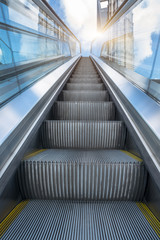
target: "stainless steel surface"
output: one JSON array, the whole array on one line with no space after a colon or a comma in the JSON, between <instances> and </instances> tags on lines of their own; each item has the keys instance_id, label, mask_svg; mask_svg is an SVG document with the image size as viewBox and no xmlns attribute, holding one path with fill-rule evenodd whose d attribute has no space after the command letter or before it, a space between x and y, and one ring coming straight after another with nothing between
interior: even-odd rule
<instances>
[{"instance_id":1,"label":"stainless steel surface","mask_svg":"<svg viewBox=\"0 0 160 240\"><path fill-rule=\"evenodd\" d=\"M109 89L108 89L115 101L122 111L128 123L132 129L133 135L136 136L137 141L140 147L140 150L143 157L148 170L152 176L156 183L159 188L158 183L160 175L160 126L159 122L160 116L160 105L152 99L139 89L137 88L128 81L120 74L114 70L98 58L92 55L92 59L96 62L97 66L101 72L101 75Z\"/></svg>"},{"instance_id":2,"label":"stainless steel surface","mask_svg":"<svg viewBox=\"0 0 160 240\"><path fill-rule=\"evenodd\" d=\"M117 150L125 147L126 133L126 128L123 121L104 121L90 120L96 110L96 104L93 111L88 117L88 120L50 120L44 121L42 126L44 147L53 147L61 149L52 149L46 150L40 153L33 153L22 161L19 171L19 183L21 187L21 192L24 197L51 199L57 198L59 202L53 201L45 201L44 209L41 204L43 201L36 201L36 206L31 206L32 212L24 212L27 207L32 201L22 210L22 217L19 221L21 214L14 220L13 225L17 220L17 226L10 227L4 235L4 239L16 237L22 239L36 238L40 239L44 237L49 239L53 237L54 239L69 236L77 238L78 234L80 239L90 239L94 238L102 239L108 237L113 236L113 239L124 239L124 237L133 235L133 239L144 239L148 236L156 239L156 234L148 223L135 203L131 202L119 201L120 206L115 202L99 202L98 200L108 199L111 200L143 200L147 177L147 172L143 163L135 160L133 156L128 153ZM54 103L55 99L53 95L58 95L71 75L72 67L65 79L58 82L56 93L51 89L52 100L48 106L48 109ZM74 202L73 199L96 199L96 202ZM83 216L81 223L85 228L80 228L79 233L76 232L75 223L79 223L78 227L80 227L80 218L76 216ZM89 230L94 223L97 229L92 228L95 233L94 236ZM25 229L22 219L27 219L28 224ZM51 204L57 203L62 205L54 205L52 210L48 208ZM71 219L74 224L71 225L64 217ZM55 220L57 224L49 223L50 218ZM67 225L60 225L61 217ZM55 231L51 229L51 225L54 227L59 227ZM70 202L66 201L61 202L61 199L70 199ZM76 214L73 213L74 207L74 203L78 204L75 207ZM85 107L80 114L85 114L86 105ZM127 211L131 211L135 218L129 217L131 213ZM70 210L63 215L62 210ZM108 208L101 209L104 203ZM111 104L111 102L103 102L104 105ZM146 228L148 233L140 232ZM32 225L32 213L35 217ZM39 224L43 222L44 230ZM44 107L37 116L42 114ZM118 228L115 229L117 225L115 221L119 223ZM96 103L91 101L89 106ZM55 112L55 118L59 116ZM132 203L135 207L132 211ZM64 232L61 226L65 227ZM15 236L15 229L18 229ZM107 145L110 149L105 149ZM109 108L105 109L108 113ZM112 151L111 148L117 148ZM88 208L88 205L94 207ZM50 118L49 110L47 111ZM70 234L67 236L66 231ZM84 100L83 104L87 103ZM93 149L98 147L98 150ZM109 205L114 203L114 206ZM83 215L83 212L88 214ZM113 227L113 232L110 231ZM34 118L33 121L38 120ZM46 132L46 125L48 128ZM73 147L75 149L68 149ZM49 217L47 213L51 214ZM43 231L38 235L41 230Z\"/></svg>"},{"instance_id":3,"label":"stainless steel surface","mask_svg":"<svg viewBox=\"0 0 160 240\"><path fill-rule=\"evenodd\" d=\"M158 99L160 103L160 80L158 79L156 80L151 80L149 85L148 92L157 99Z\"/></svg>"},{"instance_id":4,"label":"stainless steel surface","mask_svg":"<svg viewBox=\"0 0 160 240\"><path fill-rule=\"evenodd\" d=\"M115 118L115 107L113 102L65 102L67 101L63 102L58 101L57 103L56 101L53 107L53 119L60 120L114 120Z\"/></svg>"},{"instance_id":5,"label":"stainless steel surface","mask_svg":"<svg viewBox=\"0 0 160 240\"><path fill-rule=\"evenodd\" d=\"M119 65L117 63L109 61L109 60L103 57L100 58L108 65L116 71L117 71L130 81L131 81L132 84L137 85L135 86L139 88L143 91L147 92L148 87L149 83L149 78L147 78L141 75L136 72L135 72L132 70Z\"/></svg>"},{"instance_id":6,"label":"stainless steel surface","mask_svg":"<svg viewBox=\"0 0 160 240\"><path fill-rule=\"evenodd\" d=\"M160 222L160 192L153 180L150 176L148 176L147 185L145 196L145 200L146 204L153 213L157 218Z\"/></svg>"},{"instance_id":7,"label":"stainless steel surface","mask_svg":"<svg viewBox=\"0 0 160 240\"><path fill-rule=\"evenodd\" d=\"M126 146L125 146L127 150L128 151L137 156L141 158L141 155L139 149L138 142L134 140L129 131L127 131L126 144Z\"/></svg>"},{"instance_id":8,"label":"stainless steel surface","mask_svg":"<svg viewBox=\"0 0 160 240\"><path fill-rule=\"evenodd\" d=\"M83 77L85 78L80 77L82 78L78 77L76 78L70 78L69 83L91 83L89 84L94 83L100 83L100 81L101 83L100 78L95 77L97 78L91 78Z\"/></svg>"},{"instance_id":9,"label":"stainless steel surface","mask_svg":"<svg viewBox=\"0 0 160 240\"><path fill-rule=\"evenodd\" d=\"M54 149L55 150L47 150L22 161L19 171L19 181L24 200L25 199L75 199L110 200L141 201L143 198L147 177L147 173L142 162L136 160L119 150L103 150L87 151L75 149L72 150L68 149L66 150L62 149L58 150Z\"/></svg>"},{"instance_id":10,"label":"stainless steel surface","mask_svg":"<svg viewBox=\"0 0 160 240\"><path fill-rule=\"evenodd\" d=\"M0 174L1 178L0 192L3 190L8 180L8 176L12 176L13 173L17 167L20 159L16 159L18 152L22 150L27 140L29 144L29 137L33 134L34 130L38 128L47 113L47 112L55 100L68 78L72 72L79 58L79 55L57 69L53 72L49 74L30 88L20 95L18 96L2 108L0 110L0 133L1 137L0 141L1 165L1 170Z\"/></svg>"},{"instance_id":11,"label":"stainless steel surface","mask_svg":"<svg viewBox=\"0 0 160 240\"><path fill-rule=\"evenodd\" d=\"M98 84L94 83L96 84L90 83L91 84L87 83L89 84L85 83L67 83L66 88L66 90L89 90L87 91L92 90L90 91L95 90L103 90L105 89L104 84L100 83Z\"/></svg>"},{"instance_id":12,"label":"stainless steel surface","mask_svg":"<svg viewBox=\"0 0 160 240\"><path fill-rule=\"evenodd\" d=\"M67 90L63 90L62 93L62 100L65 101L91 101L89 102L94 101L109 101L109 96L108 92L104 90L102 91L88 91L84 90L80 91L71 90L73 91Z\"/></svg>"},{"instance_id":13,"label":"stainless steel surface","mask_svg":"<svg viewBox=\"0 0 160 240\"><path fill-rule=\"evenodd\" d=\"M17 171L10 179L4 191L3 192L0 197L0 223L12 210L22 199L20 192L18 180Z\"/></svg>"},{"instance_id":14,"label":"stainless steel surface","mask_svg":"<svg viewBox=\"0 0 160 240\"><path fill-rule=\"evenodd\" d=\"M137 112L144 120L147 124L152 130L156 136L160 139L160 126L159 122L160 116L160 105L148 96L143 92L137 88L132 84L124 77L116 71L106 64L100 59L93 55L92 56L92 57L101 67L106 73L108 76L119 89L128 100L134 107Z\"/></svg>"},{"instance_id":15,"label":"stainless steel surface","mask_svg":"<svg viewBox=\"0 0 160 240\"><path fill-rule=\"evenodd\" d=\"M41 129L42 143L43 148L83 148L87 149L87 148L91 149L98 148L102 149L107 148L111 148L122 149L124 148L126 133L126 129L122 121L70 121L59 120L50 121L52 120L44 122Z\"/></svg>"},{"instance_id":16,"label":"stainless steel surface","mask_svg":"<svg viewBox=\"0 0 160 240\"><path fill-rule=\"evenodd\" d=\"M19 240L46 239L66 239L93 240L105 239L110 240L122 240L126 239L137 240L158 240L159 238L154 230L151 226L138 207L135 202L120 202L102 201L98 202L66 201L49 201L31 200L11 225L2 237L2 240L14 239Z\"/></svg>"},{"instance_id":17,"label":"stainless steel surface","mask_svg":"<svg viewBox=\"0 0 160 240\"><path fill-rule=\"evenodd\" d=\"M0 145L4 144L3 143L9 136L23 119L31 110L46 93L57 81L68 69L79 57L80 56L76 56L68 62L64 64L54 71L46 76L40 81L38 82L23 93L15 98L15 99L0 109L0 137L1 135L0 141Z\"/></svg>"}]
</instances>

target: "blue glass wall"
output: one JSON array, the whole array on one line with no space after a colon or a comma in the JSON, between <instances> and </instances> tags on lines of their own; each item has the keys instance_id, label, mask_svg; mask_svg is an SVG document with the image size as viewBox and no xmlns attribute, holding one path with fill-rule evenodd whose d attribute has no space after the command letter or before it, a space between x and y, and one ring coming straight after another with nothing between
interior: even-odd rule
<instances>
[{"instance_id":1,"label":"blue glass wall","mask_svg":"<svg viewBox=\"0 0 160 240\"><path fill-rule=\"evenodd\" d=\"M150 88L154 80L154 84L157 83L156 92L156 98L159 90L160 95L160 16L159 12L160 6L160 0L142 0L144 1L139 1L128 11L123 15L110 27L104 32L101 38L95 40L92 45L92 53L100 57L109 64L124 74L131 80L146 91L154 95L154 94L150 92Z\"/></svg>"},{"instance_id":2,"label":"blue glass wall","mask_svg":"<svg viewBox=\"0 0 160 240\"><path fill-rule=\"evenodd\" d=\"M15 94L38 79L40 76L39 72L44 73L60 65L70 58L80 53L80 46L79 42L71 32L61 25L51 17L54 13L46 14L46 5L43 9L36 4L31 0L0 0L0 103L2 103ZM36 75L36 70L31 70L31 76L29 71L28 73L28 77L26 73L21 74L17 73L19 69L35 65L38 63L48 63L47 65L37 70L37 78ZM8 72L11 72L10 76L8 78Z\"/></svg>"}]
</instances>

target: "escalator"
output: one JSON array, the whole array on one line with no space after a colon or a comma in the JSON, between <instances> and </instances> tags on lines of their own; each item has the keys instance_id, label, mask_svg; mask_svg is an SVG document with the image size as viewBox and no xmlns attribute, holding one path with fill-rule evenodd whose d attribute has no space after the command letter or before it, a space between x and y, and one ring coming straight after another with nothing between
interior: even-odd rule
<instances>
[{"instance_id":1,"label":"escalator","mask_svg":"<svg viewBox=\"0 0 160 240\"><path fill-rule=\"evenodd\" d=\"M43 122L39 132L39 149L25 155L18 170L18 178L20 190L23 199L10 213L3 221L1 225L1 239L138 239L160 239L160 223L143 201L146 189L148 174L142 159L127 150L127 140L128 130L124 122L120 117L113 101L95 68L93 64L89 58L81 58L75 70L54 104L51 111L51 117Z\"/></svg>"}]
</instances>

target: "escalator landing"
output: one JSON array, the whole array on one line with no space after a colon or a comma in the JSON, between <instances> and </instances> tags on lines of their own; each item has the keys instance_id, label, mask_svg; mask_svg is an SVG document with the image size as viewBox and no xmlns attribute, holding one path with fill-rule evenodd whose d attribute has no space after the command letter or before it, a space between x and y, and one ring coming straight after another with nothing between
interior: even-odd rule
<instances>
[{"instance_id":1,"label":"escalator landing","mask_svg":"<svg viewBox=\"0 0 160 240\"><path fill-rule=\"evenodd\" d=\"M1 239L28 239L87 239L91 240L98 239L134 239L138 239L150 240L159 239L160 235L159 236L160 224L156 220L145 204L133 202L93 201L73 201L69 200L65 201L61 200L30 200L23 209L15 220L11 224L3 235ZM15 217L10 214L10 219Z\"/></svg>"}]
</instances>

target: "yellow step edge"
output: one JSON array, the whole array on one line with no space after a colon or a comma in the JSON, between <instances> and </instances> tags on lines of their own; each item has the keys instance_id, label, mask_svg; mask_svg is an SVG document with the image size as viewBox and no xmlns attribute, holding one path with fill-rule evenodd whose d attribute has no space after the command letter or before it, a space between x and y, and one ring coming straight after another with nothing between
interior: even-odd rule
<instances>
[{"instance_id":1,"label":"yellow step edge","mask_svg":"<svg viewBox=\"0 0 160 240\"><path fill-rule=\"evenodd\" d=\"M160 222L154 215L146 205L146 204L138 202L136 203L138 207L141 211L143 215L144 215L146 219L154 230L160 239Z\"/></svg>"},{"instance_id":2,"label":"yellow step edge","mask_svg":"<svg viewBox=\"0 0 160 240\"><path fill-rule=\"evenodd\" d=\"M29 200L25 200L25 201L20 202L8 215L0 224L0 239L2 236L12 223L21 212L25 207L28 204Z\"/></svg>"},{"instance_id":3,"label":"yellow step edge","mask_svg":"<svg viewBox=\"0 0 160 240\"><path fill-rule=\"evenodd\" d=\"M122 152L134 159L140 162L144 162L143 161L142 159L127 151L123 150L120 151Z\"/></svg>"},{"instance_id":4,"label":"yellow step edge","mask_svg":"<svg viewBox=\"0 0 160 240\"><path fill-rule=\"evenodd\" d=\"M35 156L40 153L46 151L46 149L39 149L41 150L36 150L35 152L35 150L24 157L24 160L26 160L30 158Z\"/></svg>"}]
</instances>

